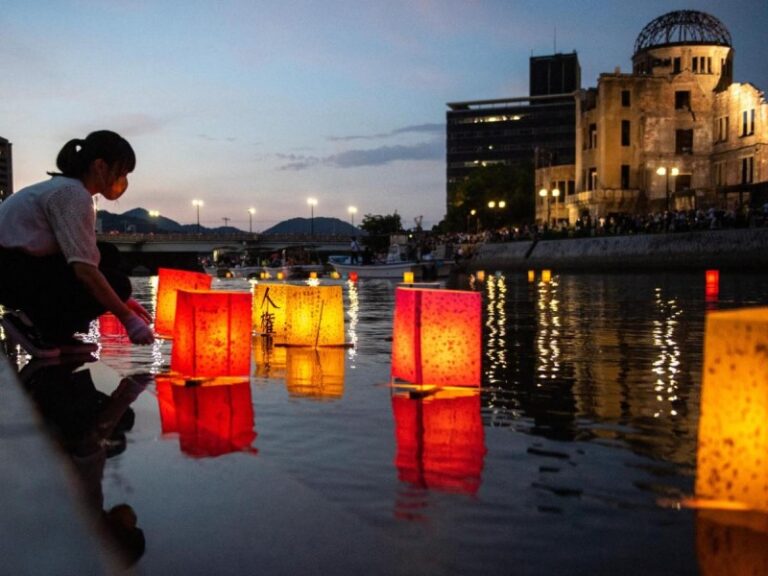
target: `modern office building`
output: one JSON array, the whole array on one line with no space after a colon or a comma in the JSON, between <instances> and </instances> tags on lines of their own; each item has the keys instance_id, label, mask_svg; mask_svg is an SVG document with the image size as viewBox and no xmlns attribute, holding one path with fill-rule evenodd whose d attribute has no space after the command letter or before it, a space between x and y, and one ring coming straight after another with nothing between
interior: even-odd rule
<instances>
[{"instance_id":1,"label":"modern office building","mask_svg":"<svg viewBox=\"0 0 768 576\"><path fill-rule=\"evenodd\" d=\"M529 96L448 103L447 120L447 203L450 208L454 203L451 191L454 184L466 178L477 168L497 164L531 163L552 166L574 163L577 96L580 88L580 67L576 53L531 58Z\"/></svg>"},{"instance_id":2,"label":"modern office building","mask_svg":"<svg viewBox=\"0 0 768 576\"><path fill-rule=\"evenodd\" d=\"M12 144L0 136L0 202L4 201L9 196L13 193L12 152Z\"/></svg>"},{"instance_id":3,"label":"modern office building","mask_svg":"<svg viewBox=\"0 0 768 576\"><path fill-rule=\"evenodd\" d=\"M573 167L561 166L556 170L542 167L536 173L537 221L567 220L571 222L588 213L593 220L621 213L632 214L715 207L735 210L750 202L754 207L768 201L768 107L762 91L748 83L733 83L733 51L730 33L718 19L702 12L685 10L666 13L644 27L635 41L632 73L613 72L600 75L597 87L582 92L577 100L575 158ZM575 192L561 193L557 205L547 193L559 188L570 170L576 181Z\"/></svg>"}]
</instances>

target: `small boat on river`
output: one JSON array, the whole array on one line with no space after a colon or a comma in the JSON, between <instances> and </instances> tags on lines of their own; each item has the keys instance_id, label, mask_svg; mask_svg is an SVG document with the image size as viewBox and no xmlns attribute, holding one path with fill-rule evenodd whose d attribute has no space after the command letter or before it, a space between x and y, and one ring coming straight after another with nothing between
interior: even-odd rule
<instances>
[{"instance_id":1,"label":"small boat on river","mask_svg":"<svg viewBox=\"0 0 768 576\"><path fill-rule=\"evenodd\" d=\"M349 276L350 273L356 273L358 278L393 278L402 279L405 272L413 272L416 278L422 278L429 276L435 278L439 275L447 274L449 266L435 260L403 260L401 247L394 243L390 248L385 260L377 262L365 263L353 263L350 256L330 256L328 262L340 275Z\"/></svg>"}]
</instances>

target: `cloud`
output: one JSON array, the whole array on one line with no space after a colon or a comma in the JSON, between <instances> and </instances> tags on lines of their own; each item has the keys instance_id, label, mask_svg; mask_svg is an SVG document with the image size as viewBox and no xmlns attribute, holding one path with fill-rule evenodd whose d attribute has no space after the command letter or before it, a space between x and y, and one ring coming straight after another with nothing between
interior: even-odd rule
<instances>
[{"instance_id":1,"label":"cloud","mask_svg":"<svg viewBox=\"0 0 768 576\"><path fill-rule=\"evenodd\" d=\"M237 141L237 137L217 137L202 133L197 135L201 139L213 142L217 142L221 141L228 142L232 143Z\"/></svg>"},{"instance_id":2,"label":"cloud","mask_svg":"<svg viewBox=\"0 0 768 576\"><path fill-rule=\"evenodd\" d=\"M445 124L423 124L419 125L408 126L383 133L367 135L329 136L328 141L341 141L364 140L370 140L388 138L399 135L413 133L442 134L445 130Z\"/></svg>"},{"instance_id":3,"label":"cloud","mask_svg":"<svg viewBox=\"0 0 768 576\"><path fill-rule=\"evenodd\" d=\"M325 157L306 156L290 154L279 154L278 158L289 161L278 169L297 171L307 169L319 165L325 165L340 168L354 168L368 166L380 166L399 161L419 161L440 160L444 159L445 153L444 142L440 139L437 138L412 145L383 146L371 149L354 149Z\"/></svg>"}]
</instances>

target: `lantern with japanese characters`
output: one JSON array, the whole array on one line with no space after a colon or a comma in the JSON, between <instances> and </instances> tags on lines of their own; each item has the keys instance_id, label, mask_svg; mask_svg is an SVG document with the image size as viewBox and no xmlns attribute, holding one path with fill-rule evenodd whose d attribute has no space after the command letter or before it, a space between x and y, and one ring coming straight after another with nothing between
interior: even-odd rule
<instances>
[{"instance_id":1,"label":"lantern with japanese characters","mask_svg":"<svg viewBox=\"0 0 768 576\"><path fill-rule=\"evenodd\" d=\"M701 414L699 422L696 482L695 486L697 499L712 501L724 507L736 507L768 512L768 308L747 308L736 310L707 313L704 352L704 367L702 371Z\"/></svg>"},{"instance_id":2,"label":"lantern with japanese characters","mask_svg":"<svg viewBox=\"0 0 768 576\"><path fill-rule=\"evenodd\" d=\"M293 346L340 346L344 344L344 313L342 287L337 284L327 286L291 286L288 291L285 325L285 344Z\"/></svg>"},{"instance_id":3,"label":"lantern with japanese characters","mask_svg":"<svg viewBox=\"0 0 768 576\"><path fill-rule=\"evenodd\" d=\"M477 292L400 287L396 288L392 351L392 376L413 384L424 384L440 386L479 386L481 377L481 295Z\"/></svg>"},{"instance_id":4,"label":"lantern with japanese characters","mask_svg":"<svg viewBox=\"0 0 768 576\"><path fill-rule=\"evenodd\" d=\"M279 283L261 283L255 285L252 312L252 321L256 332L264 336L269 336L277 343L285 342L285 326L288 292L293 287L287 284Z\"/></svg>"},{"instance_id":5,"label":"lantern with japanese characters","mask_svg":"<svg viewBox=\"0 0 768 576\"><path fill-rule=\"evenodd\" d=\"M177 291L181 289L190 290L210 290L212 278L207 274L174 269L160 268L158 272L158 280L155 325L155 332L164 337L171 337L173 333L176 309Z\"/></svg>"},{"instance_id":6,"label":"lantern with japanese characters","mask_svg":"<svg viewBox=\"0 0 768 576\"><path fill-rule=\"evenodd\" d=\"M192 291L180 290L178 294L176 320L174 330L174 344L172 349L171 370L189 378L248 376L250 372L251 332L251 295L245 292L223 291Z\"/></svg>"}]
</instances>

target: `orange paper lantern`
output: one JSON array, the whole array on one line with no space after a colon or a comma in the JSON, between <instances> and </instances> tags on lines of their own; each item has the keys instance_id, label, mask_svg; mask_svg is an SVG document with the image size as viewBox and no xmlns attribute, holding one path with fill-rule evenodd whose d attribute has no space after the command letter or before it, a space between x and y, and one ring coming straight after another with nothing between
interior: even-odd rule
<instances>
[{"instance_id":1,"label":"orange paper lantern","mask_svg":"<svg viewBox=\"0 0 768 576\"><path fill-rule=\"evenodd\" d=\"M187 377L248 376L250 372L251 328L251 294L242 292L220 291L192 291L180 290L178 294L176 320L174 330L174 341L171 360L171 369Z\"/></svg>"},{"instance_id":2,"label":"orange paper lantern","mask_svg":"<svg viewBox=\"0 0 768 576\"><path fill-rule=\"evenodd\" d=\"M212 279L210 275L201 273L172 269L160 268L158 272L158 283L155 322L155 332L164 337L171 337L173 333L176 309L177 291L182 289L189 290L210 290Z\"/></svg>"},{"instance_id":3,"label":"orange paper lantern","mask_svg":"<svg viewBox=\"0 0 768 576\"><path fill-rule=\"evenodd\" d=\"M290 395L296 397L306 397L316 399L337 399L343 397L345 366L345 349L329 347L323 348L306 348L292 347L287 349L286 368L286 386Z\"/></svg>"},{"instance_id":4,"label":"orange paper lantern","mask_svg":"<svg viewBox=\"0 0 768 576\"><path fill-rule=\"evenodd\" d=\"M528 280L529 283L533 283L535 280L535 271L533 270L528 270L527 276Z\"/></svg>"},{"instance_id":5,"label":"orange paper lantern","mask_svg":"<svg viewBox=\"0 0 768 576\"><path fill-rule=\"evenodd\" d=\"M719 270L707 270L705 273L705 296L708 301L714 299L718 296L719 292Z\"/></svg>"},{"instance_id":6,"label":"orange paper lantern","mask_svg":"<svg viewBox=\"0 0 768 576\"><path fill-rule=\"evenodd\" d=\"M344 312L342 287L338 285L322 286L297 286L291 285L288 290L285 323L285 341L286 345L305 346L339 346L344 344Z\"/></svg>"},{"instance_id":7,"label":"orange paper lantern","mask_svg":"<svg viewBox=\"0 0 768 576\"><path fill-rule=\"evenodd\" d=\"M479 391L439 391L430 397L414 399L404 395L393 395L392 402L396 433L397 449L395 462L400 480L423 487L474 494L480 486L485 454L484 434L481 417Z\"/></svg>"},{"instance_id":8,"label":"orange paper lantern","mask_svg":"<svg viewBox=\"0 0 768 576\"><path fill-rule=\"evenodd\" d=\"M551 282L551 270L547 269L543 269L541 275L541 280L543 283L547 283Z\"/></svg>"},{"instance_id":9,"label":"orange paper lantern","mask_svg":"<svg viewBox=\"0 0 768 576\"><path fill-rule=\"evenodd\" d=\"M411 271L407 271L403 273L403 282L407 284L412 284L414 281L414 273Z\"/></svg>"},{"instance_id":10,"label":"orange paper lantern","mask_svg":"<svg viewBox=\"0 0 768 576\"><path fill-rule=\"evenodd\" d=\"M254 415L249 381L225 385L208 385L189 387L173 385L172 390L180 448L185 454L195 457L214 457L233 452L241 451L250 452L254 451L251 445L256 437L254 426Z\"/></svg>"},{"instance_id":11,"label":"orange paper lantern","mask_svg":"<svg viewBox=\"0 0 768 576\"><path fill-rule=\"evenodd\" d=\"M481 295L476 292L398 287L396 290L392 350L392 376L414 384L427 384L441 386L479 386L481 378L481 332Z\"/></svg>"}]
</instances>

